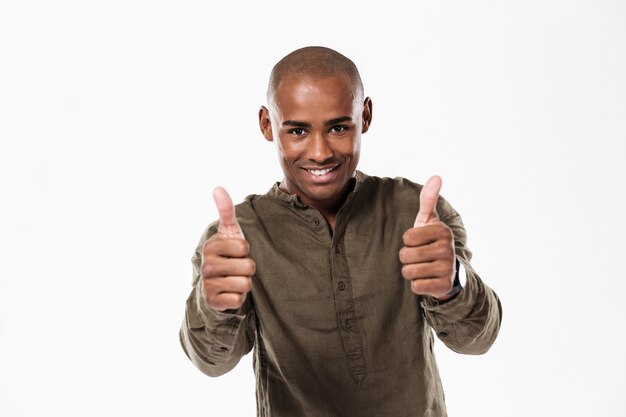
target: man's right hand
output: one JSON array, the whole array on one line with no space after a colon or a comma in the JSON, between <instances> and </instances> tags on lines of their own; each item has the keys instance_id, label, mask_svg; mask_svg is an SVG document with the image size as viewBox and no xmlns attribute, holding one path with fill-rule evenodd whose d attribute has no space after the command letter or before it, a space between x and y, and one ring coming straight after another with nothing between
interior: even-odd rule
<instances>
[{"instance_id":1,"label":"man's right hand","mask_svg":"<svg viewBox=\"0 0 626 417\"><path fill-rule=\"evenodd\" d=\"M202 247L201 277L204 285L206 302L212 308L218 310L235 309L240 307L243 303L247 294L252 287L251 278L255 271L255 262L247 256L249 251L249 246L237 221L234 207L231 198L224 188L217 187L213 194L220 218L218 232L206 241Z\"/></svg>"}]
</instances>

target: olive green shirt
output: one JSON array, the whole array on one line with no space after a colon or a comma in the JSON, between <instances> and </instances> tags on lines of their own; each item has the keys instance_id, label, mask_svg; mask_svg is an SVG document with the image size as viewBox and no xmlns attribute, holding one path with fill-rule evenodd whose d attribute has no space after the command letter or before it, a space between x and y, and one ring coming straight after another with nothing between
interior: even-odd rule
<instances>
[{"instance_id":1,"label":"olive green shirt","mask_svg":"<svg viewBox=\"0 0 626 417\"><path fill-rule=\"evenodd\" d=\"M410 288L410 282L402 277L398 251L403 247L402 234L413 225L419 206L420 185L401 178L392 179L367 176L357 170L352 189L337 215L334 233L318 210L301 203L297 197L281 191L276 183L266 195L252 195L236 207L237 218L250 245L249 256L257 263L252 288L242 308L219 313L206 305L200 271L202 243L217 231L217 222L210 225L203 235L193 257L193 290L187 301L185 318L180 333L181 343L188 357L205 375L218 376L229 371L254 347L254 368L257 384L257 415L262 417L327 416L365 417L446 416L444 395L433 351L433 329L440 340L457 353L481 354L487 351L496 338L501 323L501 307L497 295L483 283L470 264L471 253L466 246L466 233L459 214L441 197L437 204L438 216L454 233L456 256L466 270L466 284L453 300L442 303L431 297L415 295Z\"/></svg>"}]
</instances>

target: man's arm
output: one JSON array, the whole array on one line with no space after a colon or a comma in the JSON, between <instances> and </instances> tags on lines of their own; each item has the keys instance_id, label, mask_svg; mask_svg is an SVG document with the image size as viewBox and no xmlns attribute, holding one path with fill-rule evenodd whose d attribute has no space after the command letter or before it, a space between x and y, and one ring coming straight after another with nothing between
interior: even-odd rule
<instances>
[{"instance_id":1,"label":"man's arm","mask_svg":"<svg viewBox=\"0 0 626 417\"><path fill-rule=\"evenodd\" d=\"M203 235L192 259L193 269L193 289L187 301L185 316L180 332L180 340L185 353L200 370L210 376L219 376L229 371L237 364L241 357L250 351L254 343L255 333L255 319L251 299L247 294L251 288L251 278L255 270L255 262L248 257L249 246L237 221L234 206L226 191L218 187L214 192L214 196L220 216L220 221L209 226Z\"/></svg>"},{"instance_id":2,"label":"man's arm","mask_svg":"<svg viewBox=\"0 0 626 417\"><path fill-rule=\"evenodd\" d=\"M460 216L445 200L441 199L437 209L442 213L441 219L451 230L454 237L454 245L456 257L465 270L466 280L464 287L458 294L448 301L440 301L430 296L424 296L421 304L425 314L427 322L433 327L439 339L451 349L459 353L470 354L482 354L488 351L496 339L500 326L502 314L501 302L495 292L485 285L470 264L472 254L466 245L467 235Z\"/></svg>"},{"instance_id":3,"label":"man's arm","mask_svg":"<svg viewBox=\"0 0 626 417\"><path fill-rule=\"evenodd\" d=\"M435 330L439 338L449 347L456 352L470 354L481 354L487 351L493 343L498 333L501 320L501 304L496 294L483 283L470 265L471 253L466 246L467 236L460 216L439 194L441 187L441 178L433 175L420 190L420 204L414 227L407 230L403 236L404 247L399 252L403 277L411 282L411 290L422 297L422 306L427 321ZM462 290L458 281L458 270L461 265L465 271L466 284Z\"/></svg>"},{"instance_id":4,"label":"man's arm","mask_svg":"<svg viewBox=\"0 0 626 417\"><path fill-rule=\"evenodd\" d=\"M204 296L205 292L203 282L197 274L194 286L187 300L184 320L180 330L180 341L184 351L195 366L208 376L217 377L233 369L242 357L250 351L254 345L255 325L255 318L249 297L241 308L222 312L213 309L207 305ZM192 260L195 272L199 269L199 258L196 254Z\"/></svg>"}]
</instances>

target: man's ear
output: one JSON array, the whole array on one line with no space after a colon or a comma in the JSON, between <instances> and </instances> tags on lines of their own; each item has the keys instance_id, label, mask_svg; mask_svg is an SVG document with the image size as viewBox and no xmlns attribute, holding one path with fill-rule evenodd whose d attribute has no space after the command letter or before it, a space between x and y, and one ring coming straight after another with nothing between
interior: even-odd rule
<instances>
[{"instance_id":1,"label":"man's ear","mask_svg":"<svg viewBox=\"0 0 626 417\"><path fill-rule=\"evenodd\" d=\"M366 133L368 130L372 120L372 101L368 96L364 101L363 105L362 122L362 133Z\"/></svg>"},{"instance_id":2,"label":"man's ear","mask_svg":"<svg viewBox=\"0 0 626 417\"><path fill-rule=\"evenodd\" d=\"M261 106L258 117L259 117L259 126L262 133L265 139L269 141L273 141L273 136L271 122L270 118L269 111L265 106Z\"/></svg>"}]
</instances>

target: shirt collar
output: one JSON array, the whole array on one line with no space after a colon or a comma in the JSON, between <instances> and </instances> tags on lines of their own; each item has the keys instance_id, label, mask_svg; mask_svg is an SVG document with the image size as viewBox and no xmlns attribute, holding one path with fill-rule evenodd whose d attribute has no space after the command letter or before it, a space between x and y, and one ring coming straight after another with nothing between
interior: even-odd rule
<instances>
[{"instance_id":1,"label":"shirt collar","mask_svg":"<svg viewBox=\"0 0 626 417\"><path fill-rule=\"evenodd\" d=\"M290 205L294 207L303 208L309 207L307 205L302 203L298 197L294 194L290 194L280 189L280 182L276 182L267 193L266 195L272 198L277 199ZM353 179L355 180L355 184L350 194L355 194L361 186L367 175L360 171L356 170ZM349 195L348 199L351 197Z\"/></svg>"}]
</instances>

